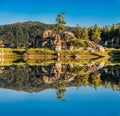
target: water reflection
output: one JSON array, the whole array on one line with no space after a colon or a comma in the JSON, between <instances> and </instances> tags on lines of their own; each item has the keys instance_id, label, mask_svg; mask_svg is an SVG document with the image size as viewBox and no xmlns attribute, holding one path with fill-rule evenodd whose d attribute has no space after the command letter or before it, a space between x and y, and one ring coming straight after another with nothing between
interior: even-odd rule
<instances>
[{"instance_id":1,"label":"water reflection","mask_svg":"<svg viewBox=\"0 0 120 116\"><path fill-rule=\"evenodd\" d=\"M51 61L46 63L48 64L42 63L41 62L43 61L34 61L33 65L30 65L30 61L26 63L27 62L17 61L12 62L14 65L1 65L0 70L0 87L3 88L11 89L19 91L34 92L39 92L46 89L52 88L56 89L56 94L58 99L63 100L64 100L64 95L66 91L66 87L79 87L88 86L92 88L96 89L99 87L110 88L113 90L120 91L120 66L115 64L108 63L103 61L95 62L91 61L86 63L86 62L69 62ZM15 65L14 63L15 63L20 62L20 64L19 65ZM37 64L37 63L40 65L34 65Z\"/></svg>"}]
</instances>

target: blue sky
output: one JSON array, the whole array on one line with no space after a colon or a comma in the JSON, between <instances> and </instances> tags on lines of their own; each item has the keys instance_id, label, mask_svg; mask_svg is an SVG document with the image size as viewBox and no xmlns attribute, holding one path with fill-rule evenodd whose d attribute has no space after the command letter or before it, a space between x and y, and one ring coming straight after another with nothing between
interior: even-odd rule
<instances>
[{"instance_id":1,"label":"blue sky","mask_svg":"<svg viewBox=\"0 0 120 116\"><path fill-rule=\"evenodd\" d=\"M58 13L65 11L66 13L65 18L67 22L67 25L72 26L76 26L76 24L79 24L81 26L90 26L96 24L97 24L100 26L107 25L111 25L111 24L120 22L120 0L0 0L0 24L8 24L17 22L32 21L40 21L46 23L51 23L49 24L55 23L55 20Z\"/></svg>"}]
</instances>

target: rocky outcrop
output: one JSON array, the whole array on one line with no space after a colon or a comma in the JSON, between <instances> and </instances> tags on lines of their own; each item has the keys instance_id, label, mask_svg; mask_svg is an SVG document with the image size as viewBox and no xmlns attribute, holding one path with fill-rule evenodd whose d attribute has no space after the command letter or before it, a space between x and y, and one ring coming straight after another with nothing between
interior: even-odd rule
<instances>
[{"instance_id":1,"label":"rocky outcrop","mask_svg":"<svg viewBox=\"0 0 120 116\"><path fill-rule=\"evenodd\" d=\"M92 41L87 40L83 40L83 41L82 45L83 43L87 46L83 47L84 46L80 47L82 46L76 48L76 45L73 45L71 46L66 43L69 41L76 41L77 39L72 32L67 32L69 31L63 32L63 33L59 35L60 34L56 34L51 30L47 30L43 32L42 35L38 36L40 37L36 36L36 40L34 44L34 46L37 42L37 45L38 45L39 42L39 46L37 46L35 47L46 48L47 48L58 51L61 50L83 50L85 49L89 51L97 51L104 52L106 49L102 46Z\"/></svg>"},{"instance_id":2,"label":"rocky outcrop","mask_svg":"<svg viewBox=\"0 0 120 116\"><path fill-rule=\"evenodd\" d=\"M36 47L44 48L48 48L53 50L57 50L68 49L70 48L68 47L66 42L67 40L76 39L73 33L71 32L67 32L69 31L63 32L63 33L59 35L60 34L56 34L51 30L48 30L44 31L41 35L37 36L36 37L34 45L35 47L36 42L38 44L39 42L39 46Z\"/></svg>"},{"instance_id":3,"label":"rocky outcrop","mask_svg":"<svg viewBox=\"0 0 120 116\"><path fill-rule=\"evenodd\" d=\"M43 48L48 48L54 50L61 50L61 39L60 35L53 33L53 31L51 30L48 30L44 31L41 35L37 35L33 44L35 46L35 44L40 45L35 47Z\"/></svg>"},{"instance_id":4,"label":"rocky outcrop","mask_svg":"<svg viewBox=\"0 0 120 116\"><path fill-rule=\"evenodd\" d=\"M87 50L92 51L96 51L105 52L106 51L105 47L102 46L92 41L84 40L84 42L85 42L87 46Z\"/></svg>"},{"instance_id":5,"label":"rocky outcrop","mask_svg":"<svg viewBox=\"0 0 120 116\"><path fill-rule=\"evenodd\" d=\"M66 31L65 33L64 31L61 37L61 39L65 40L76 39L76 38L72 32L70 32Z\"/></svg>"},{"instance_id":6,"label":"rocky outcrop","mask_svg":"<svg viewBox=\"0 0 120 116\"><path fill-rule=\"evenodd\" d=\"M44 39L49 38L53 38L55 35L52 30L47 30L43 32L42 37Z\"/></svg>"}]
</instances>

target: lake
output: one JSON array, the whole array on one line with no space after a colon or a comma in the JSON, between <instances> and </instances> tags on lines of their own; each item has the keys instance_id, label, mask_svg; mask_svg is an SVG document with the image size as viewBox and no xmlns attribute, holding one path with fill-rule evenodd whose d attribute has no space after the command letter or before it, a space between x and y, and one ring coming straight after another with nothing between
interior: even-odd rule
<instances>
[{"instance_id":1,"label":"lake","mask_svg":"<svg viewBox=\"0 0 120 116\"><path fill-rule=\"evenodd\" d=\"M47 116L64 116L68 115L73 116L79 115L86 116L94 115L101 116L120 116L120 67L119 62L108 61L108 62L101 61L97 61L81 62L76 62L70 61L72 62L55 61L51 62L45 61L46 62L40 61L35 61L32 64L33 61L18 63L19 62L15 61L10 64L1 63L0 66L0 116L38 116L42 115Z\"/></svg>"}]
</instances>

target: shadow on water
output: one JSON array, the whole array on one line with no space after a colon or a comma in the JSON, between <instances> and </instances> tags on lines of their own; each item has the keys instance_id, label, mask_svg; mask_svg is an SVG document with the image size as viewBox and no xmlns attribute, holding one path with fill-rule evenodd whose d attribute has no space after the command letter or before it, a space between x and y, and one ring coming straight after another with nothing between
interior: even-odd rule
<instances>
[{"instance_id":1,"label":"shadow on water","mask_svg":"<svg viewBox=\"0 0 120 116\"><path fill-rule=\"evenodd\" d=\"M89 59L83 60L75 60L73 59L56 61L58 60L29 60L25 61L24 59L11 60L5 59L4 60L0 62L0 87L3 88L11 89L19 91L20 90L28 92L36 92L44 90L49 88L53 88L56 89L56 94L58 99L62 100L63 96L66 91L66 87L71 87L75 86L77 87L88 86L92 87L96 89L100 86L102 86L105 88L112 88L113 90L120 91L120 63L119 61L104 59L103 57L102 59L98 59L90 60Z\"/></svg>"}]
</instances>

